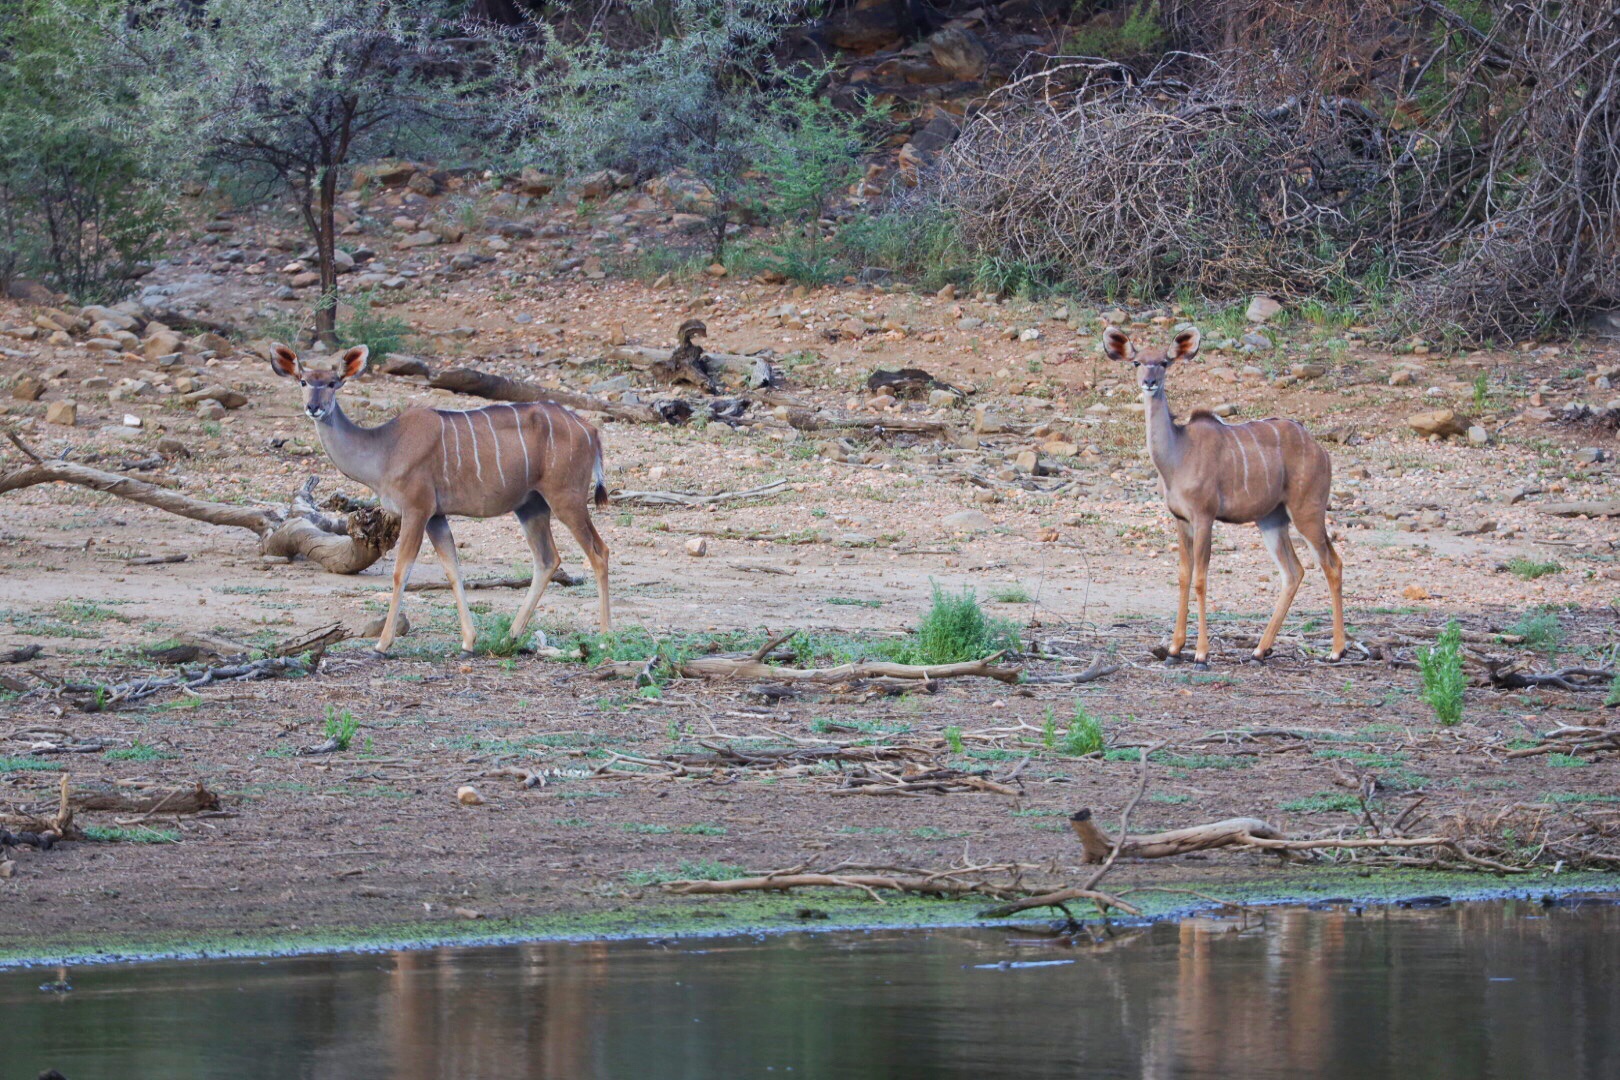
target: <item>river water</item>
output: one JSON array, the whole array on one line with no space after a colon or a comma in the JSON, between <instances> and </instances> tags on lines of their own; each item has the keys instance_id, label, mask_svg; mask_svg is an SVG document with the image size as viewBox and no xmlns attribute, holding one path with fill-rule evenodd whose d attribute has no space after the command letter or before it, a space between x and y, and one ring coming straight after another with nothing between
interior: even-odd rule
<instances>
[{"instance_id":1,"label":"river water","mask_svg":"<svg viewBox=\"0 0 1620 1080\"><path fill-rule=\"evenodd\" d=\"M1432 908L1276 908L1248 918L1201 917L1117 930L1099 942L1057 946L1002 929L801 933L699 939L534 944L249 960L159 962L0 971L0 1080L56 1069L71 1080L234 1078L723 1078L791 1075L814 1078L1085 1077L1360 1080L1514 1080L1620 1078L1620 907L1601 900L1547 907L1526 900ZM65 976L71 991L41 987Z\"/></svg>"}]
</instances>

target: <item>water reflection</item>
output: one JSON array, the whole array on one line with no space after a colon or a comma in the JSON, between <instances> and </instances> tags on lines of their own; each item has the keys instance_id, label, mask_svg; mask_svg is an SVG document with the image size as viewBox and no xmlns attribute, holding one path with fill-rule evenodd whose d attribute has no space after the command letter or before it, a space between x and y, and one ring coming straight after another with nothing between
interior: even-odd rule
<instances>
[{"instance_id":1,"label":"water reflection","mask_svg":"<svg viewBox=\"0 0 1620 1080\"><path fill-rule=\"evenodd\" d=\"M72 1080L101 1077L517 1078L798 1076L852 1078L991 1076L1181 1078L1568 1078L1620 1076L1620 908L1604 905L1547 909L1526 902L1425 911L1273 910L1259 923L1201 917L1125 935L1102 947L1042 948L1015 945L1007 933L954 931L805 935L661 943L548 944L358 956L77 968L71 994L42 993L54 970L0 973L0 1080L54 1066Z\"/></svg>"}]
</instances>

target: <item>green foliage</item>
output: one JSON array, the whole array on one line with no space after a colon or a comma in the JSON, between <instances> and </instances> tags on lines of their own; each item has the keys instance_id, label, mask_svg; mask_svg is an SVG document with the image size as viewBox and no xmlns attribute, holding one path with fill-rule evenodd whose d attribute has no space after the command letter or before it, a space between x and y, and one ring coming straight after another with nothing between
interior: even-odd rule
<instances>
[{"instance_id":1,"label":"green foliage","mask_svg":"<svg viewBox=\"0 0 1620 1080\"><path fill-rule=\"evenodd\" d=\"M528 649L533 639L533 629L528 630L519 638L511 637L512 614L506 613L489 615L474 613L476 634L473 652L494 657L512 657Z\"/></svg>"},{"instance_id":2,"label":"green foliage","mask_svg":"<svg viewBox=\"0 0 1620 1080\"><path fill-rule=\"evenodd\" d=\"M1168 37L1162 25L1159 0L1134 0L1129 6L1124 18L1118 22L1108 21L1111 17L1096 18L1072 35L1066 47L1067 52L1075 55L1116 59L1125 59L1155 54L1166 46Z\"/></svg>"},{"instance_id":3,"label":"green foliage","mask_svg":"<svg viewBox=\"0 0 1620 1080\"><path fill-rule=\"evenodd\" d=\"M92 826L84 827L85 836L91 841L106 842L147 843L151 844L166 843L177 843L181 840L179 831L174 829L158 829L145 826L127 827L105 826Z\"/></svg>"},{"instance_id":4,"label":"green foliage","mask_svg":"<svg viewBox=\"0 0 1620 1080\"><path fill-rule=\"evenodd\" d=\"M1466 680L1462 667L1461 652L1461 631L1457 622L1452 620L1437 638L1435 646L1418 650L1423 699L1434 711L1438 722L1446 726L1453 726L1461 721Z\"/></svg>"},{"instance_id":5,"label":"green foliage","mask_svg":"<svg viewBox=\"0 0 1620 1080\"><path fill-rule=\"evenodd\" d=\"M842 260L856 268L883 269L914 280L922 287L935 290L949 283L966 284L974 278L973 265L962 239L957 218L949 208L936 203L921 202L888 207L874 215L862 216L842 228L836 241Z\"/></svg>"},{"instance_id":6,"label":"green foliage","mask_svg":"<svg viewBox=\"0 0 1620 1080\"><path fill-rule=\"evenodd\" d=\"M22 771L61 771L60 765L52 762L43 757L27 757L7 755L0 755L0 774Z\"/></svg>"},{"instance_id":7,"label":"green foliage","mask_svg":"<svg viewBox=\"0 0 1620 1080\"><path fill-rule=\"evenodd\" d=\"M1018 627L1008 620L991 618L985 614L971 588L953 596L937 585L933 586L931 606L919 625L912 651L914 663L935 665L976 660L998 651L1015 649L1019 642Z\"/></svg>"},{"instance_id":8,"label":"green foliage","mask_svg":"<svg viewBox=\"0 0 1620 1080\"><path fill-rule=\"evenodd\" d=\"M1105 749L1105 739L1102 721L1093 715L1080 703L1076 702L1074 716L1069 727L1063 737L1062 748L1065 754L1078 757L1101 752Z\"/></svg>"},{"instance_id":9,"label":"green foliage","mask_svg":"<svg viewBox=\"0 0 1620 1080\"><path fill-rule=\"evenodd\" d=\"M1562 572L1564 568L1556 561L1541 561L1515 556L1507 561L1506 566L1509 572L1521 580L1528 581L1536 580L1542 577Z\"/></svg>"},{"instance_id":10,"label":"green foliage","mask_svg":"<svg viewBox=\"0 0 1620 1080\"><path fill-rule=\"evenodd\" d=\"M1473 403L1476 410L1483 411L1488 407L1490 392L1488 372L1481 371L1476 376L1472 385L1472 393Z\"/></svg>"},{"instance_id":11,"label":"green foliage","mask_svg":"<svg viewBox=\"0 0 1620 1080\"><path fill-rule=\"evenodd\" d=\"M1507 633L1524 638L1525 647L1544 653L1555 654L1563 643L1566 632L1554 611L1543 609L1528 612L1507 629Z\"/></svg>"},{"instance_id":12,"label":"green foliage","mask_svg":"<svg viewBox=\"0 0 1620 1080\"><path fill-rule=\"evenodd\" d=\"M1015 604L1026 604L1033 601L1026 588L1019 584L1009 586L993 589L990 594L990 598L993 602Z\"/></svg>"},{"instance_id":13,"label":"green foliage","mask_svg":"<svg viewBox=\"0 0 1620 1080\"><path fill-rule=\"evenodd\" d=\"M1278 807L1284 811L1308 813L1348 812L1360 811L1360 802L1357 796L1351 794L1325 792L1312 795L1308 797L1280 802Z\"/></svg>"},{"instance_id":14,"label":"green foliage","mask_svg":"<svg viewBox=\"0 0 1620 1080\"><path fill-rule=\"evenodd\" d=\"M136 739L130 747L109 749L105 754L105 759L111 760L147 762L175 758L174 753L166 752Z\"/></svg>"},{"instance_id":15,"label":"green foliage","mask_svg":"<svg viewBox=\"0 0 1620 1080\"><path fill-rule=\"evenodd\" d=\"M136 265L157 254L168 219L162 194L143 172L113 103L104 95L87 91L96 86L96 27L118 6L101 0L23 0L10 6L0 26L0 294L13 275L35 277L85 303L115 298Z\"/></svg>"},{"instance_id":16,"label":"green foliage","mask_svg":"<svg viewBox=\"0 0 1620 1080\"><path fill-rule=\"evenodd\" d=\"M326 711L323 732L326 739L335 742L339 750L348 750L359 728L360 724L349 709L339 709L333 705L328 705Z\"/></svg>"},{"instance_id":17,"label":"green foliage","mask_svg":"<svg viewBox=\"0 0 1620 1080\"><path fill-rule=\"evenodd\" d=\"M1546 762L1549 767L1571 768L1589 767L1592 762L1575 755L1556 753L1549 753L1546 757Z\"/></svg>"},{"instance_id":18,"label":"green foliage","mask_svg":"<svg viewBox=\"0 0 1620 1080\"><path fill-rule=\"evenodd\" d=\"M376 310L376 290L368 290L349 297L346 301L350 309L349 318L338 320L337 331L340 344L344 347L366 345L369 349L373 362L381 362L388 354L405 350L413 335L412 326L404 318Z\"/></svg>"},{"instance_id":19,"label":"green foliage","mask_svg":"<svg viewBox=\"0 0 1620 1080\"><path fill-rule=\"evenodd\" d=\"M964 746L961 727L953 725L945 728L943 734L947 744L953 753L959 754L963 752Z\"/></svg>"},{"instance_id":20,"label":"green foliage","mask_svg":"<svg viewBox=\"0 0 1620 1080\"><path fill-rule=\"evenodd\" d=\"M675 880L724 880L747 876L748 870L741 866L710 860L684 860L675 869L661 868L626 872L625 878L630 885L640 887L652 886Z\"/></svg>"},{"instance_id":21,"label":"green foliage","mask_svg":"<svg viewBox=\"0 0 1620 1080\"><path fill-rule=\"evenodd\" d=\"M1611 708L1620 707L1620 672L1617 672L1611 684L1605 699L1604 706Z\"/></svg>"}]
</instances>

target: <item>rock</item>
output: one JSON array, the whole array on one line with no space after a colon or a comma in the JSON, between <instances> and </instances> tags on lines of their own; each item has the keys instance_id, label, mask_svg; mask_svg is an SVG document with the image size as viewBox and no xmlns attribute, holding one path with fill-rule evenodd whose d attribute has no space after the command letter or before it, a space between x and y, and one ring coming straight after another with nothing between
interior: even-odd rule
<instances>
[{"instance_id":1,"label":"rock","mask_svg":"<svg viewBox=\"0 0 1620 1080\"><path fill-rule=\"evenodd\" d=\"M542 197L555 190L559 182L557 176L542 171L532 166L524 166L514 184L520 193L535 198Z\"/></svg>"},{"instance_id":2,"label":"rock","mask_svg":"<svg viewBox=\"0 0 1620 1080\"><path fill-rule=\"evenodd\" d=\"M1219 417L1226 417L1235 415L1239 410L1239 405L1231 402L1224 402L1216 405L1210 411L1215 415Z\"/></svg>"},{"instance_id":3,"label":"rock","mask_svg":"<svg viewBox=\"0 0 1620 1080\"><path fill-rule=\"evenodd\" d=\"M928 47L933 60L956 80L973 81L983 77L989 65L989 54L983 42L971 30L955 27L946 27L929 38Z\"/></svg>"},{"instance_id":4,"label":"rock","mask_svg":"<svg viewBox=\"0 0 1620 1080\"><path fill-rule=\"evenodd\" d=\"M617 175L610 170L601 170L583 177L578 181L578 193L581 198L591 200L598 200L604 198L612 193L618 185L614 182Z\"/></svg>"},{"instance_id":5,"label":"rock","mask_svg":"<svg viewBox=\"0 0 1620 1080\"><path fill-rule=\"evenodd\" d=\"M895 10L896 4L854 9L845 9L836 17L825 19L823 25L827 40L834 47L863 55L900 44L904 39L904 31Z\"/></svg>"},{"instance_id":6,"label":"rock","mask_svg":"<svg viewBox=\"0 0 1620 1080\"><path fill-rule=\"evenodd\" d=\"M984 320L980 318L972 316L964 316L958 319L957 324L958 329L965 330L972 330L980 328L984 325Z\"/></svg>"},{"instance_id":7,"label":"rock","mask_svg":"<svg viewBox=\"0 0 1620 1080\"><path fill-rule=\"evenodd\" d=\"M143 321L124 311L99 305L90 305L80 310L80 316L92 324L104 322L119 330L131 331L138 330Z\"/></svg>"},{"instance_id":8,"label":"rock","mask_svg":"<svg viewBox=\"0 0 1620 1080\"><path fill-rule=\"evenodd\" d=\"M210 351L221 357L229 356L235 352L235 344L219 333L211 332L206 332L195 337L192 343L198 351Z\"/></svg>"},{"instance_id":9,"label":"rock","mask_svg":"<svg viewBox=\"0 0 1620 1080\"><path fill-rule=\"evenodd\" d=\"M388 353L380 369L384 374L407 377L425 377L432 373L430 365L423 359L405 353Z\"/></svg>"},{"instance_id":10,"label":"rock","mask_svg":"<svg viewBox=\"0 0 1620 1080\"><path fill-rule=\"evenodd\" d=\"M112 384L110 378L103 376L93 376L81 380L80 385L82 389L93 391L99 391L103 392L109 390Z\"/></svg>"},{"instance_id":11,"label":"rock","mask_svg":"<svg viewBox=\"0 0 1620 1080\"><path fill-rule=\"evenodd\" d=\"M1574 456L1577 463L1586 464L1596 464L1608 460L1609 455L1606 450L1596 447L1578 449Z\"/></svg>"},{"instance_id":12,"label":"rock","mask_svg":"<svg viewBox=\"0 0 1620 1080\"><path fill-rule=\"evenodd\" d=\"M956 287L953 283L949 283L944 286L935 294L937 299L944 301L950 301L955 299L957 295Z\"/></svg>"},{"instance_id":13,"label":"rock","mask_svg":"<svg viewBox=\"0 0 1620 1080\"><path fill-rule=\"evenodd\" d=\"M1475 424L1469 427L1466 434L1469 442L1473 445L1482 447L1490 444L1492 439L1488 430L1482 426Z\"/></svg>"},{"instance_id":14,"label":"rock","mask_svg":"<svg viewBox=\"0 0 1620 1080\"><path fill-rule=\"evenodd\" d=\"M1006 430L1006 425L999 415L989 405L977 405L973 411L973 431L978 434L996 434Z\"/></svg>"},{"instance_id":15,"label":"rock","mask_svg":"<svg viewBox=\"0 0 1620 1080\"><path fill-rule=\"evenodd\" d=\"M294 289L301 289L313 287L320 284L320 274L315 271L306 271L295 275L289 280L288 285Z\"/></svg>"},{"instance_id":16,"label":"rock","mask_svg":"<svg viewBox=\"0 0 1620 1080\"><path fill-rule=\"evenodd\" d=\"M1422 436L1438 436L1442 438L1467 435L1473 421L1449 409L1441 409L1415 414L1408 417L1406 422L1411 429Z\"/></svg>"},{"instance_id":17,"label":"rock","mask_svg":"<svg viewBox=\"0 0 1620 1080\"><path fill-rule=\"evenodd\" d=\"M195 411L198 418L204 421L217 421L225 416L227 411L221 403L212 399L207 399L200 402L196 407Z\"/></svg>"},{"instance_id":18,"label":"rock","mask_svg":"<svg viewBox=\"0 0 1620 1080\"><path fill-rule=\"evenodd\" d=\"M356 636L363 639L375 639L380 637L386 621L386 613L375 616L367 620L361 627ZM396 637L402 637L409 634L411 627L407 614L402 609L396 617Z\"/></svg>"},{"instance_id":19,"label":"rock","mask_svg":"<svg viewBox=\"0 0 1620 1080\"><path fill-rule=\"evenodd\" d=\"M706 537L692 537L685 542L684 549L687 555L696 558L706 557L708 551Z\"/></svg>"},{"instance_id":20,"label":"rock","mask_svg":"<svg viewBox=\"0 0 1620 1080\"><path fill-rule=\"evenodd\" d=\"M58 400L48 403L45 415L45 421L51 424L63 426L75 426L77 418L77 404L72 400Z\"/></svg>"},{"instance_id":21,"label":"rock","mask_svg":"<svg viewBox=\"0 0 1620 1080\"><path fill-rule=\"evenodd\" d=\"M417 248L436 245L441 242L439 236L430 230L421 230L412 233L399 241L398 246L402 248Z\"/></svg>"},{"instance_id":22,"label":"rock","mask_svg":"<svg viewBox=\"0 0 1620 1080\"><path fill-rule=\"evenodd\" d=\"M708 276L715 278L723 278L727 276L729 272L725 266L721 263L715 262L706 267L705 272Z\"/></svg>"},{"instance_id":23,"label":"rock","mask_svg":"<svg viewBox=\"0 0 1620 1080\"><path fill-rule=\"evenodd\" d=\"M1079 454L1079 448L1076 444L1060 439L1055 439L1042 444L1040 451L1052 457L1073 457Z\"/></svg>"},{"instance_id":24,"label":"rock","mask_svg":"<svg viewBox=\"0 0 1620 1080\"><path fill-rule=\"evenodd\" d=\"M1120 326L1129 322L1131 317L1122 309L1115 308L1102 312L1099 316L1099 320L1107 325Z\"/></svg>"},{"instance_id":25,"label":"rock","mask_svg":"<svg viewBox=\"0 0 1620 1080\"><path fill-rule=\"evenodd\" d=\"M150 334L142 346L142 354L147 360L155 361L160 357L179 353L184 349L185 341L182 335L172 330L163 329Z\"/></svg>"},{"instance_id":26,"label":"rock","mask_svg":"<svg viewBox=\"0 0 1620 1080\"><path fill-rule=\"evenodd\" d=\"M993 524L986 514L978 510L965 510L948 515L942 519L941 524L947 529L957 532L973 532L986 531L992 528Z\"/></svg>"},{"instance_id":27,"label":"rock","mask_svg":"<svg viewBox=\"0 0 1620 1080\"><path fill-rule=\"evenodd\" d=\"M456 799L463 806L478 806L486 804L486 800L476 788L470 785L462 785L456 789Z\"/></svg>"},{"instance_id":28,"label":"rock","mask_svg":"<svg viewBox=\"0 0 1620 1080\"><path fill-rule=\"evenodd\" d=\"M144 422L140 416L130 413L125 413L122 418L122 423L125 428L140 428L144 426Z\"/></svg>"},{"instance_id":29,"label":"rock","mask_svg":"<svg viewBox=\"0 0 1620 1080\"><path fill-rule=\"evenodd\" d=\"M1036 475L1040 466L1039 454L1033 450L1025 450L1018 453L1014 459L1014 466L1019 472Z\"/></svg>"},{"instance_id":30,"label":"rock","mask_svg":"<svg viewBox=\"0 0 1620 1080\"><path fill-rule=\"evenodd\" d=\"M190 457L191 453L186 444L180 440L172 437L166 437L158 440L156 447L157 452L165 456L180 457Z\"/></svg>"},{"instance_id":31,"label":"rock","mask_svg":"<svg viewBox=\"0 0 1620 1080\"><path fill-rule=\"evenodd\" d=\"M1266 322L1283 311L1282 306L1276 299L1262 295L1257 295L1252 298L1245 314L1248 321L1259 324Z\"/></svg>"},{"instance_id":32,"label":"rock","mask_svg":"<svg viewBox=\"0 0 1620 1080\"><path fill-rule=\"evenodd\" d=\"M1031 342L1039 340L1042 336L1041 331L1037 328L1031 327L1018 332L1017 339L1021 342Z\"/></svg>"},{"instance_id":33,"label":"rock","mask_svg":"<svg viewBox=\"0 0 1620 1080\"><path fill-rule=\"evenodd\" d=\"M1317 364L1296 364L1291 367L1291 373L1294 378L1301 381L1313 380L1324 377L1329 371L1325 365Z\"/></svg>"},{"instance_id":34,"label":"rock","mask_svg":"<svg viewBox=\"0 0 1620 1080\"><path fill-rule=\"evenodd\" d=\"M1253 351L1269 351L1274 347L1273 342L1266 335L1255 332L1250 332L1243 335L1241 341L1242 345Z\"/></svg>"},{"instance_id":35,"label":"rock","mask_svg":"<svg viewBox=\"0 0 1620 1080\"><path fill-rule=\"evenodd\" d=\"M1391 376L1388 381L1388 385L1395 387L1399 387L1411 385L1415 382L1416 377L1416 373L1409 369L1403 369L1396 370Z\"/></svg>"},{"instance_id":36,"label":"rock","mask_svg":"<svg viewBox=\"0 0 1620 1080\"><path fill-rule=\"evenodd\" d=\"M953 392L941 389L935 389L930 391L928 399L928 404L931 409L953 408L960 404L960 398Z\"/></svg>"},{"instance_id":37,"label":"rock","mask_svg":"<svg viewBox=\"0 0 1620 1080\"><path fill-rule=\"evenodd\" d=\"M439 193L440 187L438 183L431 174L423 171L419 171L412 174L405 185L409 191L427 197L435 196Z\"/></svg>"},{"instance_id":38,"label":"rock","mask_svg":"<svg viewBox=\"0 0 1620 1080\"><path fill-rule=\"evenodd\" d=\"M223 408L230 410L240 408L246 405L249 399L241 392L217 384L211 385L181 396L182 402L189 405L195 405L207 400L217 401Z\"/></svg>"},{"instance_id":39,"label":"rock","mask_svg":"<svg viewBox=\"0 0 1620 1080\"><path fill-rule=\"evenodd\" d=\"M13 399L23 401L37 401L43 394L46 388L43 381L33 375L24 375L19 377L13 382L11 392Z\"/></svg>"}]
</instances>

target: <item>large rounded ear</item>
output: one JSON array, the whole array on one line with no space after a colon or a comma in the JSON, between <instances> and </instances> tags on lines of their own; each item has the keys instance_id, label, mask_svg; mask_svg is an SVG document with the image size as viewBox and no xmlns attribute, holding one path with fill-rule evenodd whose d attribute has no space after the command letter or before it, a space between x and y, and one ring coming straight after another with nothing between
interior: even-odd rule
<instances>
[{"instance_id":1,"label":"large rounded ear","mask_svg":"<svg viewBox=\"0 0 1620 1080\"><path fill-rule=\"evenodd\" d=\"M1124 362L1134 362L1133 355L1136 351L1127 334L1119 328L1111 326L1105 329L1102 340L1105 355L1114 360Z\"/></svg>"},{"instance_id":2,"label":"large rounded ear","mask_svg":"<svg viewBox=\"0 0 1620 1080\"><path fill-rule=\"evenodd\" d=\"M342 378L347 379L355 377L365 370L369 355L369 347L365 345L360 345L346 351L341 358L339 364L339 369Z\"/></svg>"},{"instance_id":3,"label":"large rounded ear","mask_svg":"<svg viewBox=\"0 0 1620 1080\"><path fill-rule=\"evenodd\" d=\"M1191 328L1176 335L1174 340L1175 348L1165 361L1166 366L1175 361L1190 360L1198 353L1201 341L1201 333L1195 328Z\"/></svg>"},{"instance_id":4,"label":"large rounded ear","mask_svg":"<svg viewBox=\"0 0 1620 1080\"><path fill-rule=\"evenodd\" d=\"M300 363L296 353L286 345L279 343L272 343L270 347L270 362L273 369L277 374L286 377L299 377Z\"/></svg>"}]
</instances>

